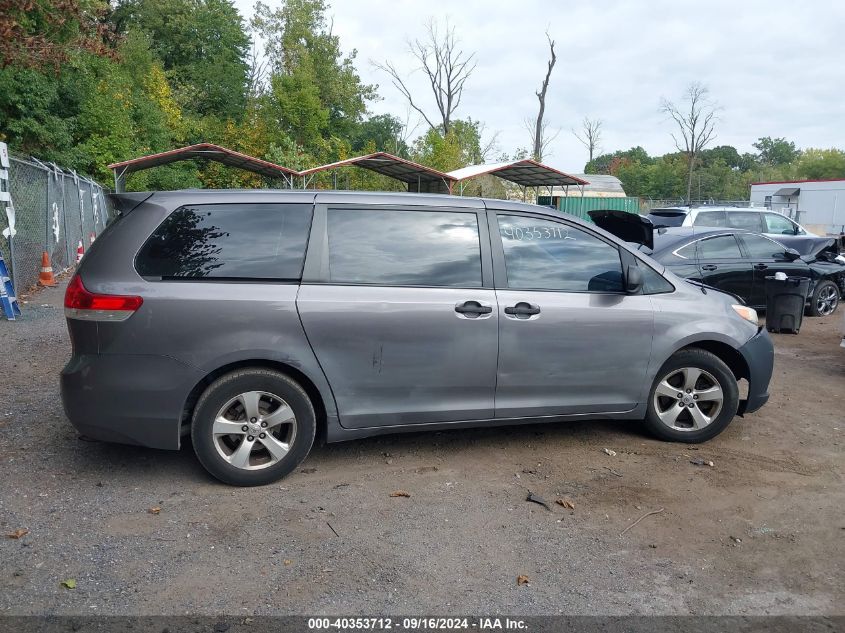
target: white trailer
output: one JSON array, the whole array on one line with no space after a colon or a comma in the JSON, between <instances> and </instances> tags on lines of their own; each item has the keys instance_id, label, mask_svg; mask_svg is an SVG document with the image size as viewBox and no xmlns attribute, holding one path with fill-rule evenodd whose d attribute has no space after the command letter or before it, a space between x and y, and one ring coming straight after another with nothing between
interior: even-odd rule
<instances>
[{"instance_id":1,"label":"white trailer","mask_svg":"<svg viewBox=\"0 0 845 633\"><path fill-rule=\"evenodd\" d=\"M819 235L839 235L845 232L845 178L836 180L808 180L752 183L750 197L753 206L764 206L794 219L810 231Z\"/></svg>"}]
</instances>

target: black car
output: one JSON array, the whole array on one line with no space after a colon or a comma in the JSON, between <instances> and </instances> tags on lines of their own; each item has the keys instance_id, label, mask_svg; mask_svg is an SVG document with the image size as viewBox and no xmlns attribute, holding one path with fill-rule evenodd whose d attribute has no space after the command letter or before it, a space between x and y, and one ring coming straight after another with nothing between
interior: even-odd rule
<instances>
[{"instance_id":1,"label":"black car","mask_svg":"<svg viewBox=\"0 0 845 633\"><path fill-rule=\"evenodd\" d=\"M845 289L845 265L836 259L835 241L824 238L800 237L801 242L795 244L800 250L753 232L726 228L687 227L655 229L648 219L635 214L609 211L599 211L589 213L597 225L627 241L641 244L640 249L681 277L698 281L740 297L752 308L766 309L765 278L781 271L790 277L810 277L810 295L808 299L808 314L812 316L826 316L834 312Z\"/></svg>"}]
</instances>

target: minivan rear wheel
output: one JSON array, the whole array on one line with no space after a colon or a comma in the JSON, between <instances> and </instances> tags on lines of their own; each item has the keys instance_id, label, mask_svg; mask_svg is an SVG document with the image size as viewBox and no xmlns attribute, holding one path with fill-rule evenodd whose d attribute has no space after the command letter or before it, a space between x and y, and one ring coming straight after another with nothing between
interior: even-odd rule
<instances>
[{"instance_id":1,"label":"minivan rear wheel","mask_svg":"<svg viewBox=\"0 0 845 633\"><path fill-rule=\"evenodd\" d=\"M191 430L192 442L198 459L209 473L225 483L240 486L252 486L272 483L293 471L308 455L315 437L316 423L314 408L305 391L293 380L280 372L261 368L248 368L238 370L218 378L205 390L195 407Z\"/></svg>"},{"instance_id":2,"label":"minivan rear wheel","mask_svg":"<svg viewBox=\"0 0 845 633\"><path fill-rule=\"evenodd\" d=\"M739 401L738 385L734 375L724 362L712 353L699 349L687 349L675 353L660 369L650 391L645 424L649 431L660 439L690 443L702 442L714 437L724 430L736 415Z\"/></svg>"}]
</instances>

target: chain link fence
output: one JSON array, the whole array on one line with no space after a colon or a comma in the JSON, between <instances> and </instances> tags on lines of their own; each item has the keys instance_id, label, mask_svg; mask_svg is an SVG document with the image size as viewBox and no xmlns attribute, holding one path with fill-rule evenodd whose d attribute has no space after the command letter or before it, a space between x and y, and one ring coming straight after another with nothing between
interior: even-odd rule
<instances>
[{"instance_id":1,"label":"chain link fence","mask_svg":"<svg viewBox=\"0 0 845 633\"><path fill-rule=\"evenodd\" d=\"M0 251L10 268L16 294L21 294L37 284L41 268L42 254L47 251L53 270L57 274L75 265L77 249L80 244L87 250L94 238L102 232L107 224L111 213L102 188L99 184L72 171L36 160L10 156L8 172L8 187L14 211L13 226L10 232L9 204L5 204L5 212L0 214Z\"/></svg>"}]
</instances>

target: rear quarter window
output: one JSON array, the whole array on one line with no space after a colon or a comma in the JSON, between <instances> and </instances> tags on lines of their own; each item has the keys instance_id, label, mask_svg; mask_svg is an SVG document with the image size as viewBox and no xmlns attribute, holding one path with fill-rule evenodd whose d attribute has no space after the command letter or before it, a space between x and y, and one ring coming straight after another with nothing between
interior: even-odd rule
<instances>
[{"instance_id":1,"label":"rear quarter window","mask_svg":"<svg viewBox=\"0 0 845 633\"><path fill-rule=\"evenodd\" d=\"M758 212L727 212L727 226L734 228L743 229L755 232L762 232L765 230L763 225L762 214Z\"/></svg>"},{"instance_id":2,"label":"rear quarter window","mask_svg":"<svg viewBox=\"0 0 845 633\"><path fill-rule=\"evenodd\" d=\"M301 275L313 208L308 204L220 204L185 206L172 212L148 239L136 257L136 269L141 276L162 279L247 279L298 280Z\"/></svg>"},{"instance_id":3,"label":"rear quarter window","mask_svg":"<svg viewBox=\"0 0 845 633\"><path fill-rule=\"evenodd\" d=\"M724 227L727 226L726 215L724 211L703 211L698 213L694 221L694 226Z\"/></svg>"}]
</instances>

